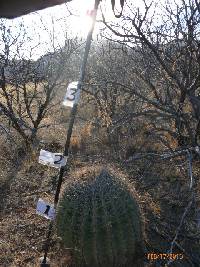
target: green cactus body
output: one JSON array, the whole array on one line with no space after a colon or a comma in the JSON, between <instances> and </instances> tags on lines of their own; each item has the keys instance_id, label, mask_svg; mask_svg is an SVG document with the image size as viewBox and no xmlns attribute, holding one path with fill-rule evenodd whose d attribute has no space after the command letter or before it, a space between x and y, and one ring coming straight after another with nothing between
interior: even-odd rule
<instances>
[{"instance_id":1,"label":"green cactus body","mask_svg":"<svg viewBox=\"0 0 200 267\"><path fill-rule=\"evenodd\" d=\"M138 256L142 251L142 226L139 208L132 192L126 182L120 178L117 178L115 174L111 171L103 170L85 172L81 179L72 180L67 183L58 206L57 213L57 230L58 234L62 239L65 246L72 249L74 252L75 266L100 267L138 267L143 265L138 263Z\"/></svg>"}]
</instances>

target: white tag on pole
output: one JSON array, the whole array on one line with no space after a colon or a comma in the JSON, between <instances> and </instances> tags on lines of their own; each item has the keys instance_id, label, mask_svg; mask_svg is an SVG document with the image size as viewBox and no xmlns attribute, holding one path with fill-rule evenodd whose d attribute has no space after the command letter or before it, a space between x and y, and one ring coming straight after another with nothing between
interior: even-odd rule
<instances>
[{"instance_id":1,"label":"white tag on pole","mask_svg":"<svg viewBox=\"0 0 200 267\"><path fill-rule=\"evenodd\" d=\"M51 205L40 198L37 203L36 212L36 214L38 214L50 220L54 220L55 216L55 210L53 205Z\"/></svg>"},{"instance_id":2,"label":"white tag on pole","mask_svg":"<svg viewBox=\"0 0 200 267\"><path fill-rule=\"evenodd\" d=\"M73 82L68 85L66 95L65 95L63 103L62 103L64 106L73 107L73 105L78 103L80 95L80 89L78 89L78 82Z\"/></svg>"},{"instance_id":3,"label":"white tag on pole","mask_svg":"<svg viewBox=\"0 0 200 267\"><path fill-rule=\"evenodd\" d=\"M39 159L39 163L40 163L44 165L48 165L52 167L58 168L62 168L61 167L66 165L67 159L68 158L64 157L61 153L52 153L48 151L44 150L41 150L40 153Z\"/></svg>"}]
</instances>

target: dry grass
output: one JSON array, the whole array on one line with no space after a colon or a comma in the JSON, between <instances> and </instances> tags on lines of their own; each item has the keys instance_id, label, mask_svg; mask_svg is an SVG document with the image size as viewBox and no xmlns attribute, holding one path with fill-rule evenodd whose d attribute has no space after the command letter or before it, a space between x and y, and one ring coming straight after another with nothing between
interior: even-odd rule
<instances>
[{"instance_id":1,"label":"dry grass","mask_svg":"<svg viewBox=\"0 0 200 267\"><path fill-rule=\"evenodd\" d=\"M44 242L48 221L40 216L36 215L35 210L38 198L42 198L52 202L54 197L55 181L54 177L58 174L58 170L37 164L39 152L38 149L31 158L24 160L23 164L17 167L12 161L17 155L15 147L11 150L8 144L5 143L5 139L1 136L0 143L1 153L0 170L1 168L0 179L1 190L1 203L0 238L0 266L5 267L39 266L38 260L43 254L42 250ZM181 172L179 168L170 162L152 162L144 160L128 164L122 164L118 162L119 169L126 173L130 183L136 190L139 196L139 200L145 219L145 229L146 235L147 251L154 252L165 253L169 247L184 209L188 202L189 197L187 173ZM103 129L94 130L90 121L76 120L76 124L74 129L71 148L71 158L69 162L71 174L75 170L79 173L79 170L93 164L113 165L113 152L109 146L107 138ZM46 123L52 122L54 124L47 129L41 129L38 136L43 142L39 147L54 152L62 152L66 135L66 129L68 122L69 110L61 110L59 106L56 106L54 111L46 119ZM198 257L200 234L195 223L195 212L200 206L200 186L196 186L196 201L187 217L186 224L183 228L177 241L180 246L174 249L180 253L182 247L189 256ZM49 256L53 267L68 267L71 261L70 251L63 248L59 238L54 234L51 244ZM119 154L124 155L127 147L132 144L142 144L143 140L140 133L132 139L126 140L119 149ZM171 266L178 267L190 267L191 265L186 258L184 261L177 261ZM199 184L199 161L194 166L194 173L195 179ZM147 262L145 266L156 266L154 262ZM165 262L157 262L157 266L164 266ZM63 117L62 123L60 124L61 112ZM79 110L83 112L83 108Z\"/></svg>"}]
</instances>

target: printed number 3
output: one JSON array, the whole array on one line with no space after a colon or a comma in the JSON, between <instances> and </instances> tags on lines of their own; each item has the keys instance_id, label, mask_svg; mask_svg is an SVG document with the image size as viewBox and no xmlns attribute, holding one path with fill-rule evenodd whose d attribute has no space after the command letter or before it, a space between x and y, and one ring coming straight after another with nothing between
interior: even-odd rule
<instances>
[{"instance_id":1,"label":"printed number 3","mask_svg":"<svg viewBox=\"0 0 200 267\"><path fill-rule=\"evenodd\" d=\"M76 88L70 88L70 94L67 98L67 100L71 101L75 100Z\"/></svg>"}]
</instances>

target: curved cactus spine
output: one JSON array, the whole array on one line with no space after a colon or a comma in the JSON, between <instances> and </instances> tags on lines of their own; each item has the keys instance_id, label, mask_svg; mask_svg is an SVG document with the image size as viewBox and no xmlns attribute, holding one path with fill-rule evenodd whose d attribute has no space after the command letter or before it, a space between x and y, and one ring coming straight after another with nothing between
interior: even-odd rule
<instances>
[{"instance_id":1,"label":"curved cactus spine","mask_svg":"<svg viewBox=\"0 0 200 267\"><path fill-rule=\"evenodd\" d=\"M134 195L125 181L120 178L117 178L114 172L105 170L100 171L100 169L89 168L80 179L68 182L58 206L57 217L57 227L58 235L62 238L64 245L73 248L76 267L82 266L93 267L124 267L143 266L137 262L139 253L142 253L142 226L139 208Z\"/></svg>"}]
</instances>

